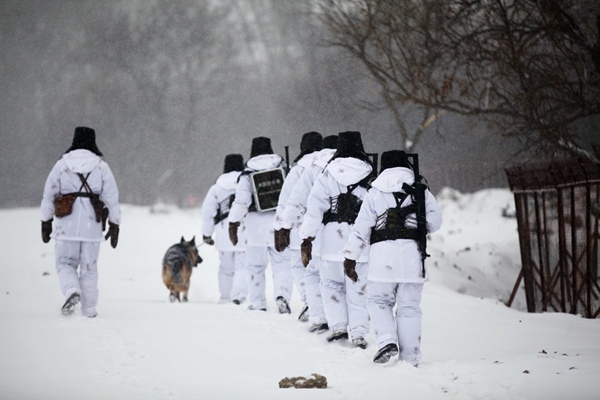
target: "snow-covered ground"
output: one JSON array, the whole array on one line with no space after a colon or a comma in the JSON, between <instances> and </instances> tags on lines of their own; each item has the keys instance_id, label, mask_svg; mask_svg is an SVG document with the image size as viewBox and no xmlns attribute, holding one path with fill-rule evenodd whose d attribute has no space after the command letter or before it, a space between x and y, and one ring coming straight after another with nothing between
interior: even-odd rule
<instances>
[{"instance_id":1,"label":"snow-covered ground","mask_svg":"<svg viewBox=\"0 0 600 400\"><path fill-rule=\"evenodd\" d=\"M10 400L129 399L425 399L600 399L600 322L566 314L530 314L523 312L523 296L520 292L512 309L503 304L509 297L520 267L516 219L501 217L515 208L509 190L486 190L467 195L445 188L437 197L444 210L444 227L430 237L429 249L432 256L427 260L431 275L423 295L424 322L422 343L423 359L418 369L401 363L383 368L371 363L376 347L372 333L368 338L370 346L366 351L337 343L326 343L325 336L307 333L307 325L296 320L301 305L296 294L292 300L293 315L279 315L271 298L267 313L248 311L245 305L218 305L217 275L218 255L212 246L199 247L204 261L194 272L189 304L171 304L161 280L161 260L166 249L184 237L200 236L199 210L167 208L168 213L151 213L149 208L124 205L121 237L117 250L103 243L100 255L100 300L97 319L86 319L78 313L64 318L59 310L63 302L54 268L54 245L41 242L38 209L0 209L0 398ZM278 382L284 377L305 376L319 372L328 379L328 389L279 389Z\"/></svg>"}]
</instances>

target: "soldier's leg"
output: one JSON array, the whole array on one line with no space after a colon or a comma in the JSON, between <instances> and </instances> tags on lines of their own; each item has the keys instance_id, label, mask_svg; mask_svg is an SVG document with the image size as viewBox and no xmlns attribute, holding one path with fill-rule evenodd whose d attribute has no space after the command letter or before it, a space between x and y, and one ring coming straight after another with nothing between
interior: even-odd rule
<instances>
[{"instance_id":1,"label":"soldier's leg","mask_svg":"<svg viewBox=\"0 0 600 400\"><path fill-rule=\"evenodd\" d=\"M81 307L83 316L94 317L96 314L96 307L98 303L98 297L99 293L98 288L98 259L100 246L100 242L82 242L81 247L81 254L79 280L81 289Z\"/></svg>"},{"instance_id":2,"label":"soldier's leg","mask_svg":"<svg viewBox=\"0 0 600 400\"><path fill-rule=\"evenodd\" d=\"M422 311L420 307L423 283L398 283L397 302L396 319L400 353L399 354L399 359L408 362L414 366L418 365L421 358L421 333Z\"/></svg>"}]
</instances>

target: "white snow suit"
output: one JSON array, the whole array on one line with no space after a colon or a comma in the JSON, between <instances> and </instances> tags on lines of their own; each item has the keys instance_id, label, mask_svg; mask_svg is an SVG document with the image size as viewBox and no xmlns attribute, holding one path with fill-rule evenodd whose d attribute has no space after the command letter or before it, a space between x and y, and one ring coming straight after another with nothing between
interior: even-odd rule
<instances>
[{"instance_id":1,"label":"white snow suit","mask_svg":"<svg viewBox=\"0 0 600 400\"><path fill-rule=\"evenodd\" d=\"M390 343L396 343L399 348L399 359L416 366L421 358L420 344L422 311L420 305L423 284L426 280L422 273L423 265L416 241L412 239L402 239L384 240L371 244L372 228L381 229L385 224L388 209L398 207L393 192L405 192L402 188L403 183L414 184L414 174L409 168L397 167L384 170L376 180L372 182L372 187L365 197L343 253L346 258L355 260L369 252L368 283L368 309L380 349ZM425 199L427 227L428 232L435 232L440 228L442 221L441 210L430 190L425 190ZM412 213L407 216L405 223L406 228L416 229L416 214ZM414 202L408 195L400 205L405 208ZM393 306L397 306L394 317Z\"/></svg>"},{"instance_id":2,"label":"white snow suit","mask_svg":"<svg viewBox=\"0 0 600 400\"><path fill-rule=\"evenodd\" d=\"M327 166L321 175L316 180L307 200L307 209L300 230L300 238L316 237L322 229L320 251L321 265L320 269L321 289L326 317L330 328L334 333L347 330L352 339L365 338L369 330L366 293L367 255L357 261L356 270L359 278L357 282L353 282L344 275L342 250L348 238L351 225L346 222L329 222L322 227L324 214L331 210L333 201L341 194L348 192L348 186L354 185L371 173L372 167L367 163L355 158L335 158ZM367 190L361 186L357 186L351 193L359 199L363 198Z\"/></svg>"},{"instance_id":3,"label":"white snow suit","mask_svg":"<svg viewBox=\"0 0 600 400\"><path fill-rule=\"evenodd\" d=\"M245 224L241 223L238 229L239 242L234 246L229 239L228 230L228 214L230 210L230 200L235 194L236 184L241 171L231 171L220 175L216 181L209 189L201 207L201 229L203 236L211 237L214 233L215 246L219 254L219 268L218 277L220 293L220 303L228 303L233 300L243 302L248 294L248 284L245 263Z\"/></svg>"},{"instance_id":4,"label":"white snow suit","mask_svg":"<svg viewBox=\"0 0 600 400\"><path fill-rule=\"evenodd\" d=\"M72 214L59 218L54 218L51 237L55 239L55 253L57 273L61 290L66 299L74 293L80 293L83 316L95 316L98 299L98 275L97 264L100 243L104 240L101 222L97 222L94 210L89 198L77 197L73 205ZM87 182L94 193L98 194L109 211L109 221L115 224L121 224L121 215L116 181L107 163L94 153L84 149L77 149L64 154L53 167L46 181L40 211L41 221L47 221L53 218L55 211L54 200L60 194L79 192L82 185L78 174L88 175Z\"/></svg>"},{"instance_id":5,"label":"white snow suit","mask_svg":"<svg viewBox=\"0 0 600 400\"><path fill-rule=\"evenodd\" d=\"M254 201L252 185L248 173L268 170L280 167L283 161L280 155L272 154L264 154L249 159L244 172L240 177L236 186L235 197L229 215L229 222L244 222L246 226L246 265L249 283L249 297L252 309L266 309L266 288L265 271L270 261L273 275L274 298L283 297L289 304L292 293L293 285L289 256L289 250L280 253L275 250L274 243L274 230L275 210L262 212L254 211L249 211Z\"/></svg>"},{"instance_id":6,"label":"white snow suit","mask_svg":"<svg viewBox=\"0 0 600 400\"><path fill-rule=\"evenodd\" d=\"M279 231L283 226L283 216L286 204L291 195L292 191L305 169L310 166L318 155L318 152L313 152L305 155L292 167L285 179L280 196L279 196L274 225L274 229ZM300 241L296 227L285 228L290 230L290 258L292 275L300 296L303 305L307 303L305 289L305 277L306 269L302 263L300 252Z\"/></svg>"},{"instance_id":7,"label":"white snow suit","mask_svg":"<svg viewBox=\"0 0 600 400\"><path fill-rule=\"evenodd\" d=\"M286 202L282 216L281 227L292 230L290 236L290 246L292 257L296 257L296 261L291 263L298 263L304 269L301 259L300 249L301 241L298 230L303 220L306 209L308 197L315 182L335 152L335 149L326 148L319 151L313 160L312 164L305 168L295 184L289 197ZM320 286L320 247L321 235L319 232L313 242L312 259L304 270L304 288L306 300L309 309L309 321L315 324L321 324L326 322Z\"/></svg>"}]
</instances>

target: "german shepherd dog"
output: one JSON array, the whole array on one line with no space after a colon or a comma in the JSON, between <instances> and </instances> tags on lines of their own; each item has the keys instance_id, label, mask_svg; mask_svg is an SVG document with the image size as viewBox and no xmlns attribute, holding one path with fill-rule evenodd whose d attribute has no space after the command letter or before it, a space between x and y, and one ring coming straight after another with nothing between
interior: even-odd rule
<instances>
[{"instance_id":1,"label":"german shepherd dog","mask_svg":"<svg viewBox=\"0 0 600 400\"><path fill-rule=\"evenodd\" d=\"M195 267L203 261L199 254L195 241L195 236L188 242L182 237L180 243L174 245L169 248L165 254L162 263L162 274L163 282L170 292L169 298L170 302L180 301L188 302L188 294L190 283L190 279L192 272L192 268ZM182 299L179 297L182 292Z\"/></svg>"}]
</instances>

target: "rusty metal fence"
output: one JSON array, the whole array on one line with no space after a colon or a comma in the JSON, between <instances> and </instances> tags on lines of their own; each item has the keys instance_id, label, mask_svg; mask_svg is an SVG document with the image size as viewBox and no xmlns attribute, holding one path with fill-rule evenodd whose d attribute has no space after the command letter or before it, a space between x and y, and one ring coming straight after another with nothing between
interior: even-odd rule
<instances>
[{"instance_id":1,"label":"rusty metal fence","mask_svg":"<svg viewBox=\"0 0 600 400\"><path fill-rule=\"evenodd\" d=\"M507 305L510 307L519 289L524 287L528 312L539 312L552 311L579 314L587 318L597 318L600 314L600 290L598 272L599 261L598 248L600 241L599 229L600 207L600 164L577 160L573 160L543 165L510 167L505 170L511 190L514 194L517 216L522 268Z\"/></svg>"}]
</instances>

